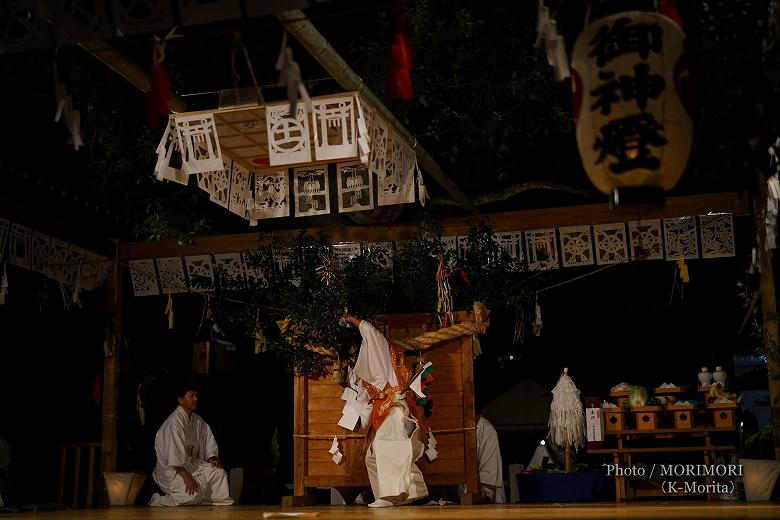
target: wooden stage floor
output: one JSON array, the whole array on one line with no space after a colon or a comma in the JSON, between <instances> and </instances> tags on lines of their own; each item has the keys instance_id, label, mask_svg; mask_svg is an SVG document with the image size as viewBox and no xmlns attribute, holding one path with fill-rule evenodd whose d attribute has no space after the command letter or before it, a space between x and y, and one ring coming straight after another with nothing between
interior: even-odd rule
<instances>
[{"instance_id":1,"label":"wooden stage floor","mask_svg":"<svg viewBox=\"0 0 780 520\"><path fill-rule=\"evenodd\" d=\"M383 509L370 509L364 506L328 506L285 509L278 506L250 506L167 508L153 508L145 506L117 507L103 509L32 512L0 514L0 519L23 518L34 518L44 520L143 520L196 520L207 519L230 520L259 520L264 518L263 513L303 513L299 518L333 519L422 520L497 519L611 519L681 520L692 519L780 519L780 503L751 503L659 502L641 504L635 503L565 504L458 506L411 506ZM286 516L276 515L270 518L282 518Z\"/></svg>"}]
</instances>

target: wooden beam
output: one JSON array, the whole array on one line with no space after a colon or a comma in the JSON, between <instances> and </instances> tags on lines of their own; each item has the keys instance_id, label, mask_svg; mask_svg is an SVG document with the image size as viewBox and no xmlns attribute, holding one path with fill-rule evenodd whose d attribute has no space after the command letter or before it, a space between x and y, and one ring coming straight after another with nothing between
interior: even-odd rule
<instances>
[{"instance_id":1,"label":"wooden beam","mask_svg":"<svg viewBox=\"0 0 780 520\"><path fill-rule=\"evenodd\" d=\"M742 191L669 198L664 208L654 207L610 210L607 204L598 204L497 213L482 216L496 232L516 231L575 225L600 224L645 219L657 219L727 212L737 215L748 214L750 206L747 194ZM134 242L121 244L120 252L121 261L172 256L237 252L263 247L271 243L271 237L258 233L207 236L194 238L192 245L183 245L174 240L155 242ZM308 235L314 236L323 231L334 242L394 241L412 238L418 231L418 223L394 224L387 225L370 225L338 226L304 229ZM472 217L443 219L441 223L443 236L454 236L467 234L471 226ZM285 242L294 242L300 234L300 229L273 232L273 236Z\"/></svg>"}]
</instances>

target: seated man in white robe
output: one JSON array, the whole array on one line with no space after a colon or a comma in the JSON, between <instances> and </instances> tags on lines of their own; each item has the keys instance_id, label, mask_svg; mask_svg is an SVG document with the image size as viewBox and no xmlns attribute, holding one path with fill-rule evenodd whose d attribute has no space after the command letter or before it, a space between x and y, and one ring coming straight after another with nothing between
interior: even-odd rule
<instances>
[{"instance_id":1,"label":"seated man in white robe","mask_svg":"<svg viewBox=\"0 0 780 520\"><path fill-rule=\"evenodd\" d=\"M492 424L480 414L477 418L476 434L477 448L477 460L483 497L489 501L498 504L506 503L506 497L504 489L502 460L497 432Z\"/></svg>"},{"instance_id":2,"label":"seated man in white robe","mask_svg":"<svg viewBox=\"0 0 780 520\"><path fill-rule=\"evenodd\" d=\"M227 475L220 462L218 448L210 427L198 414L194 413L198 406L199 393L190 386L181 389L178 399L179 406L166 420L158 431L155 438L156 466L152 475L164 494L154 493L148 505L155 506L222 505L231 505L234 500L230 497Z\"/></svg>"},{"instance_id":3,"label":"seated man in white robe","mask_svg":"<svg viewBox=\"0 0 780 520\"><path fill-rule=\"evenodd\" d=\"M354 369L354 373L368 391L373 403L371 422L374 434L367 451L365 459L372 491L375 499L368 507L386 507L405 504L426 497L428 493L421 471L415 463L424 453L427 431L422 424L423 417L422 410L416 403L414 393L406 389L414 374L405 363L404 351L390 342L374 327L366 321L346 314L345 319L361 331L362 342Z\"/></svg>"}]
</instances>

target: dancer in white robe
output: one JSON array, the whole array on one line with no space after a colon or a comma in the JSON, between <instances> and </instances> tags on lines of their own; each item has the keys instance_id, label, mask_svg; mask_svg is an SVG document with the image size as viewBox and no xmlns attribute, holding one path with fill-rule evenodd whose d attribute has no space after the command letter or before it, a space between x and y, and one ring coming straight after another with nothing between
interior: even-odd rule
<instances>
[{"instance_id":1,"label":"dancer in white robe","mask_svg":"<svg viewBox=\"0 0 780 520\"><path fill-rule=\"evenodd\" d=\"M153 474L154 479L160 487L164 494L154 493L148 505L155 506L222 505L231 505L234 501L229 495L228 477L219 460L218 446L208 424L195 411L198 405L198 392L191 389L183 389L178 399L179 406L166 420L157 432L155 439L155 449L157 461Z\"/></svg>"},{"instance_id":2,"label":"dancer in white robe","mask_svg":"<svg viewBox=\"0 0 780 520\"><path fill-rule=\"evenodd\" d=\"M427 432L423 432L418 419L411 413L410 408L416 406L413 391L403 391L414 374L405 363L403 350L391 343L369 322L347 315L345 319L360 330L362 342L353 372L368 390L373 400L371 423L376 432L367 450L365 459L371 486L375 499L368 507L386 507L405 504L426 497L428 493L421 471L415 463L424 453Z\"/></svg>"},{"instance_id":3,"label":"dancer in white robe","mask_svg":"<svg viewBox=\"0 0 780 520\"><path fill-rule=\"evenodd\" d=\"M486 419L480 415L476 427L477 457L482 494L490 501L497 504L506 502L503 479L503 466L497 432L492 424Z\"/></svg>"}]
</instances>

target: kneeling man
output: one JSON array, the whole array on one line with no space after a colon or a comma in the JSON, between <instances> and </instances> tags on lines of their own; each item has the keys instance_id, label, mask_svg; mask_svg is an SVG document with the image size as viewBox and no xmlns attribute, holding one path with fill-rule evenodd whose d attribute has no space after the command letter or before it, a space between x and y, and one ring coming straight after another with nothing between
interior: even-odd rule
<instances>
[{"instance_id":1,"label":"kneeling man","mask_svg":"<svg viewBox=\"0 0 780 520\"><path fill-rule=\"evenodd\" d=\"M229 495L228 477L219 460L218 448L210 427L198 414L194 413L198 406L198 392L191 386L181 388L178 399L179 406L167 419L157 432L155 439L155 449L157 460L153 477L165 495L155 493L150 501L149 505L154 506L222 505L231 505L233 500Z\"/></svg>"}]
</instances>

